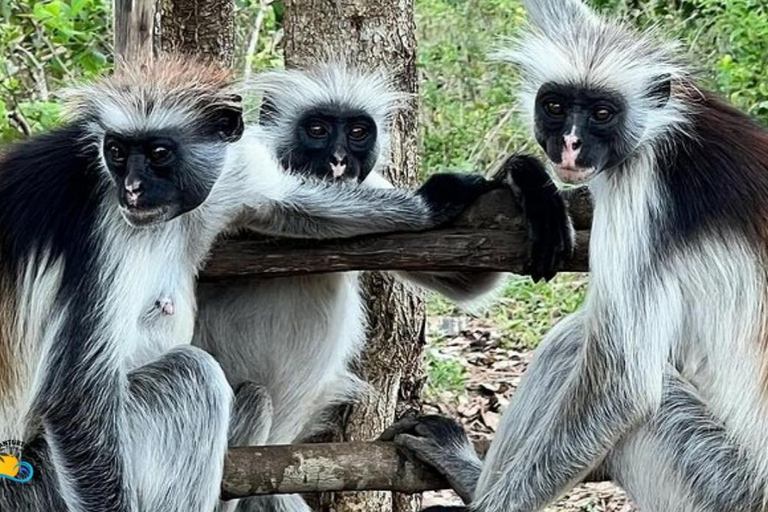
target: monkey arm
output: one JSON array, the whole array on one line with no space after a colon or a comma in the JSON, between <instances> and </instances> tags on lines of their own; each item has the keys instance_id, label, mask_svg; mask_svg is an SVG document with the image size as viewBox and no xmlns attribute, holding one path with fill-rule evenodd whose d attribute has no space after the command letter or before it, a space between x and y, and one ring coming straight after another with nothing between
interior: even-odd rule
<instances>
[{"instance_id":1,"label":"monkey arm","mask_svg":"<svg viewBox=\"0 0 768 512\"><path fill-rule=\"evenodd\" d=\"M265 187L256 182L251 190L253 198L245 203L250 205L246 221L248 227L260 233L277 236L300 238L344 238L377 233L400 231L419 231L433 228L454 219L484 193L497 186L477 175L455 174L442 174L433 176L421 187L414 192L402 190L385 190L337 184L302 178L283 172L277 186Z\"/></svg>"},{"instance_id":2,"label":"monkey arm","mask_svg":"<svg viewBox=\"0 0 768 512\"><path fill-rule=\"evenodd\" d=\"M622 436L641 424L656 409L655 399L661 400L661 381L656 395L655 383L643 382L643 368L657 363L663 365L664 361L651 346L646 349L648 354L627 354L620 331L611 336L590 335L586 325L584 314L580 312L565 319L546 337L514 398L488 455L477 488L474 508L484 512L512 511L517 512L540 510L596 468Z\"/></svg>"}]
</instances>

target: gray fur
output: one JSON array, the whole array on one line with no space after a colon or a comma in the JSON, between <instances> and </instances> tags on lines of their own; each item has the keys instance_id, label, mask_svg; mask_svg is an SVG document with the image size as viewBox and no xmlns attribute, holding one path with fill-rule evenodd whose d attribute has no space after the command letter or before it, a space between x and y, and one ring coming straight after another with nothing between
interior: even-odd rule
<instances>
[{"instance_id":1,"label":"gray fur","mask_svg":"<svg viewBox=\"0 0 768 512\"><path fill-rule=\"evenodd\" d=\"M762 344L766 255L738 232L701 233L695 238L654 246L655 236L663 229L666 199L656 164L671 137L685 137L689 114L684 92L691 88L687 72L680 65L674 47L592 13L578 0L527 1L533 29L523 34L507 57L523 69L523 106L531 115L535 94L546 82L618 90L628 104L629 119L626 138L634 143L629 158L617 169L596 175L589 184L596 206L590 246L591 285L582 309L562 322L546 338L502 422L483 469L472 509L485 512L529 512L542 509L605 461L642 508L657 511L765 510L766 444L762 365L751 365L756 347ZM553 371L547 361L548 352L576 345L577 350L563 372ZM677 92L663 105L647 93L662 77L671 78ZM669 367L674 365L689 384L670 376Z\"/></svg>"},{"instance_id":2,"label":"gray fur","mask_svg":"<svg viewBox=\"0 0 768 512\"><path fill-rule=\"evenodd\" d=\"M168 221L137 229L125 221L101 154L100 186L113 193L100 194L93 236L98 243L92 275L96 302L86 311L70 310L70 300L59 300L62 262L49 260L45 246L30 260L17 281L19 341L35 357L20 358L19 368L30 367L30 381L22 395L0 405L0 433L11 439L34 440L42 433L49 447L36 453L47 458L40 468L54 468L37 481L45 488L0 486L0 509L30 511L51 510L48 504L63 501L71 512L150 510L168 512L208 511L216 507L230 428L232 389L217 361L199 348L191 347L196 311L195 279L217 237L234 226L263 233L312 238L351 236L394 230L423 230L446 220L419 195L401 191L370 190L308 182L283 170L264 143L264 133L254 126L238 142L197 144L185 169L191 179L213 184L201 206ZM207 81L193 66L168 69L160 61L142 72L87 88L76 104L74 115L88 118L88 137L101 152L106 133L151 133L157 125L176 134L179 145L193 139L206 124L198 117L210 113L202 100L229 104L232 98L218 73ZM61 340L63 319L75 316L95 321L90 333L75 333L86 339ZM237 423L231 428L234 438L263 442L270 420L258 417L245 434ZM84 344L75 365L65 368L52 366L52 355L67 354L72 344ZM79 449L88 449L106 471L93 475L93 459L77 465ZM269 416L268 401L258 389L248 400ZM330 379L307 381L322 393L312 399L322 400ZM312 309L310 300L294 310L297 319ZM174 307L158 315L158 298ZM196 84L207 83L214 94L203 94ZM282 431L288 440L295 436L293 426ZM341 368L334 352L327 362ZM78 378L57 378L75 370ZM277 412L283 398L272 396ZM257 332L269 323L257 321ZM246 406L249 415L259 412Z\"/></svg>"},{"instance_id":3,"label":"gray fur","mask_svg":"<svg viewBox=\"0 0 768 512\"><path fill-rule=\"evenodd\" d=\"M227 283L199 283L200 308L194 343L215 355L233 386L249 381L263 385L272 399L275 414L265 444L295 443L326 429L325 417L332 405L352 401L365 390L365 384L350 372L349 365L362 351L366 328L364 302L357 272L275 279L244 279ZM308 71L272 72L256 78L250 85L258 92L267 93L277 113L261 130L272 144L271 151L280 159L297 121L307 110L327 103L366 111L377 123L376 167L362 185L347 183L325 183L297 178L294 199L301 209L285 201L278 212L247 220L262 232L287 236L349 236L381 220L385 230L412 229L429 223L424 206L414 209L409 206L417 199L409 192L394 189L377 171L389 160L389 121L403 95L393 92L382 73L368 73L331 63ZM399 276L465 302L495 289L504 277L500 274L465 275L454 273L406 273ZM238 511L305 512L310 509L299 496L278 496L241 500ZM313 223L301 217L311 213ZM376 200L387 196L387 203Z\"/></svg>"}]
</instances>

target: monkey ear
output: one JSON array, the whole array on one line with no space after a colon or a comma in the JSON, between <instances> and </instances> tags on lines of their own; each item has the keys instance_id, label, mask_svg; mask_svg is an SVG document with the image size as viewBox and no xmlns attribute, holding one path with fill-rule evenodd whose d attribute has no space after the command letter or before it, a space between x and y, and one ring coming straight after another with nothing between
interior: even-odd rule
<instances>
[{"instance_id":1,"label":"monkey ear","mask_svg":"<svg viewBox=\"0 0 768 512\"><path fill-rule=\"evenodd\" d=\"M228 105L218 108L214 113L213 123L217 134L224 142L234 142L240 139L244 131L243 114L241 105Z\"/></svg>"},{"instance_id":2,"label":"monkey ear","mask_svg":"<svg viewBox=\"0 0 768 512\"><path fill-rule=\"evenodd\" d=\"M648 96L655 104L656 108L661 108L667 105L671 97L672 83L672 77L668 74L657 76L649 88Z\"/></svg>"}]
</instances>

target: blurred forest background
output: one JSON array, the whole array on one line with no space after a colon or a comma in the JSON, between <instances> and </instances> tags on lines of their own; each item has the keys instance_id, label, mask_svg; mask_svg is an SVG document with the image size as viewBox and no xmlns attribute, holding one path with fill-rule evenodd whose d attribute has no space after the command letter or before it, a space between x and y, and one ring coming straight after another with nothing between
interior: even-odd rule
<instances>
[{"instance_id":1,"label":"blurred forest background","mask_svg":"<svg viewBox=\"0 0 768 512\"><path fill-rule=\"evenodd\" d=\"M510 151L521 149L535 150L514 110L515 74L508 66L489 63L486 57L504 35L512 35L525 15L518 0L415 0L419 43L418 63L421 81L421 176L439 169L489 171ZM556 320L577 308L583 298L587 276L567 273L546 284L535 284L526 278L512 277L498 303L471 316L435 297L430 302L430 347L427 353L427 408L459 416L475 436L492 436L501 413L527 364L531 350ZM61 122L58 92L62 87L100 75L112 68L111 0L0 0L0 151L4 144ZM768 3L764 0L590 0L598 8L623 17L639 27L657 26L666 37L681 39L705 86L715 89L768 127ZM262 69L281 66L282 6L279 0L237 0L237 70L243 77ZM614 488L578 490L556 510L626 511L632 508Z\"/></svg>"}]
</instances>

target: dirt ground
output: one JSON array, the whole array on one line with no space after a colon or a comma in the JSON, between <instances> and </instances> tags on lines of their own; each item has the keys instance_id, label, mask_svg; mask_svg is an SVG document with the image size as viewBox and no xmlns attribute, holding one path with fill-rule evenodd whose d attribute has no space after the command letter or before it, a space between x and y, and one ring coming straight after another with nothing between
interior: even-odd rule
<instances>
[{"instance_id":1,"label":"dirt ground","mask_svg":"<svg viewBox=\"0 0 768 512\"><path fill-rule=\"evenodd\" d=\"M532 351L521 348L509 347L491 321L466 317L431 317L429 323L429 333L434 341L430 347L429 359L433 361L450 361L453 366L456 361L464 367L464 386L460 389L434 389L426 394L426 413L440 413L459 419L474 439L491 439L497 428L503 411L506 407L532 357ZM638 512L621 490L610 483L581 485L547 510L554 512ZM425 505L452 504L461 505L461 500L450 491L425 494Z\"/></svg>"}]
</instances>

